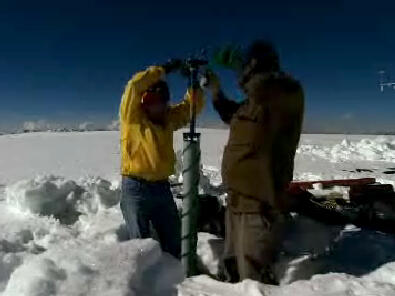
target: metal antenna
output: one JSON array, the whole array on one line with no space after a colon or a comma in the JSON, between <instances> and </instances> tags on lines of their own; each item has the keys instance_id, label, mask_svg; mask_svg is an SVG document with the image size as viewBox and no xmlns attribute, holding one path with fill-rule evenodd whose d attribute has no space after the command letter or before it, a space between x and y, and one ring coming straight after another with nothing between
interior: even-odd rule
<instances>
[{"instance_id":1,"label":"metal antenna","mask_svg":"<svg viewBox=\"0 0 395 296\"><path fill-rule=\"evenodd\" d=\"M383 70L381 70L380 72L379 70L380 78L379 84L381 92L384 92L384 88L387 87L391 88L395 90L395 81L391 81L389 75Z\"/></svg>"}]
</instances>

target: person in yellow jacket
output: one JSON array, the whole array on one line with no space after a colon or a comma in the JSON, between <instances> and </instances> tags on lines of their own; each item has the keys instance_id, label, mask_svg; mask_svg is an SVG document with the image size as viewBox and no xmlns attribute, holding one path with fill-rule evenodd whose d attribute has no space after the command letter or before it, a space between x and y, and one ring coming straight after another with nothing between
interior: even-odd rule
<instances>
[{"instance_id":1,"label":"person in yellow jacket","mask_svg":"<svg viewBox=\"0 0 395 296\"><path fill-rule=\"evenodd\" d=\"M168 177L174 172L175 154L173 148L173 132L185 126L189 121L192 102L195 101L197 113L201 111L204 105L203 92L199 90L188 90L182 102L174 106L169 105L170 97L168 86L165 80L165 74L174 69L174 65L167 64L166 66L152 66L145 70L134 75L127 85L123 94L120 109L121 155L122 190L120 207L128 229L130 239L150 237L150 221L158 235L162 250L169 253L179 259L181 255L181 228L179 215L170 188Z\"/></svg>"}]
</instances>

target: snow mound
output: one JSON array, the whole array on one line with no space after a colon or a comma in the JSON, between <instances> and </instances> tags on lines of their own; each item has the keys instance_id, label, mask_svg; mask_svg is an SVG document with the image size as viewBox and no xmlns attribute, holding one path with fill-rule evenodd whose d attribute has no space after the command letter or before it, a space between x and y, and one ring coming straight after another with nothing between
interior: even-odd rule
<instances>
[{"instance_id":1,"label":"snow mound","mask_svg":"<svg viewBox=\"0 0 395 296\"><path fill-rule=\"evenodd\" d=\"M4 289L7 282L10 276L15 269L21 264L22 264L23 258L24 247L20 244L14 244L6 240L1 240L0 243L0 291Z\"/></svg>"},{"instance_id":2,"label":"snow mound","mask_svg":"<svg viewBox=\"0 0 395 296\"><path fill-rule=\"evenodd\" d=\"M72 231L59 223L59 221L49 217L41 217L34 215L21 213L18 211L12 211L5 204L1 204L0 229L3 229L0 233L0 294L4 290L11 275L18 267L22 265L31 258L46 251L48 248L55 247L64 242L74 238Z\"/></svg>"},{"instance_id":3,"label":"snow mound","mask_svg":"<svg viewBox=\"0 0 395 296\"><path fill-rule=\"evenodd\" d=\"M276 288L270 286L266 286L253 281L247 280L237 284L233 284L220 282L213 279L208 276L204 275L186 279L178 288L178 296L199 296L203 295L212 296L242 296L246 295L257 296L266 296L270 295L271 290ZM297 293L292 296L299 296Z\"/></svg>"},{"instance_id":4,"label":"snow mound","mask_svg":"<svg viewBox=\"0 0 395 296\"><path fill-rule=\"evenodd\" d=\"M120 190L119 183L113 184L107 180L96 177L89 178L80 180L80 185L85 191L78 202L78 210L84 213L96 213L101 210L110 208L118 204L120 200Z\"/></svg>"},{"instance_id":5,"label":"snow mound","mask_svg":"<svg viewBox=\"0 0 395 296\"><path fill-rule=\"evenodd\" d=\"M113 244L100 244L76 241L70 244L63 245L36 256L16 269L12 275L2 296L17 296L27 295L31 296L48 295L139 295L138 291L142 289L141 285L143 280L146 280L145 272L163 261L162 253L158 244L152 240L134 240L128 242ZM151 281L155 276L159 278L156 273L151 273ZM175 258L170 264L174 264ZM182 270L180 265L177 269Z\"/></svg>"},{"instance_id":6,"label":"snow mound","mask_svg":"<svg viewBox=\"0 0 395 296\"><path fill-rule=\"evenodd\" d=\"M374 271L370 274L364 277L368 279L368 280L372 280L378 283L386 283L391 284L395 286L395 263L391 262L384 265L380 268Z\"/></svg>"},{"instance_id":7,"label":"snow mound","mask_svg":"<svg viewBox=\"0 0 395 296\"><path fill-rule=\"evenodd\" d=\"M83 213L86 214L96 213L103 209L106 209L115 206L120 201L120 192L119 185L114 186L109 181L99 178L90 178L82 179L78 182L60 177L51 175L47 176L39 176L33 179L20 181L5 188L5 195L7 203L17 209L23 212L28 212L45 216L52 216L65 223L74 223L77 219L79 214Z\"/></svg>"},{"instance_id":8,"label":"snow mound","mask_svg":"<svg viewBox=\"0 0 395 296\"><path fill-rule=\"evenodd\" d=\"M394 295L395 288L393 271L394 273L395 263L391 263L381 267L381 268L369 275L362 278L340 273L331 273L323 275L314 275L310 281L298 281L289 285L277 286L264 285L250 280L246 280L240 283L236 284L221 283L212 279L207 276L200 276L185 280L179 287L178 296L185 296L215 295L238 296L251 295L256 296L320 296L324 295L337 296L360 295L385 296Z\"/></svg>"},{"instance_id":9,"label":"snow mound","mask_svg":"<svg viewBox=\"0 0 395 296\"><path fill-rule=\"evenodd\" d=\"M71 216L75 215L74 206L77 199L79 199L83 189L80 187L73 181L53 176L40 176L30 180L23 180L6 187L5 192L6 199L9 205L12 205L19 210L49 216L53 216L63 220Z\"/></svg>"},{"instance_id":10,"label":"snow mound","mask_svg":"<svg viewBox=\"0 0 395 296\"><path fill-rule=\"evenodd\" d=\"M302 145L298 148L297 153L302 154L309 154L323 158L332 162L351 161L378 161L395 162L395 140L390 140L385 137L378 137L375 139L364 139L354 142L344 139L340 144L336 144L331 147L329 146L306 144Z\"/></svg>"},{"instance_id":11,"label":"snow mound","mask_svg":"<svg viewBox=\"0 0 395 296\"><path fill-rule=\"evenodd\" d=\"M393 250L395 246L395 237L387 234L365 229L358 228L353 225L328 225L301 215L293 214L292 219L288 220L285 230L283 243L278 249L278 259L275 265L275 275L280 284L284 285L303 280L310 280L314 275L334 272L348 274L355 276L364 276L376 270L386 263L395 261ZM217 277L220 266L220 260L223 252L224 244L223 240L214 235L206 233L199 233L198 247L197 252L199 260L199 269L202 273Z\"/></svg>"}]
</instances>

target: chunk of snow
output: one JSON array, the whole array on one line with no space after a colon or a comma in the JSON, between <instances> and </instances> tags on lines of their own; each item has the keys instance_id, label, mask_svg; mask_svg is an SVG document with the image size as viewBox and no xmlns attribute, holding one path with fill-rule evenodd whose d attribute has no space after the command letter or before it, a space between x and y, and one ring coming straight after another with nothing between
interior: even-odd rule
<instances>
[{"instance_id":1,"label":"chunk of snow","mask_svg":"<svg viewBox=\"0 0 395 296\"><path fill-rule=\"evenodd\" d=\"M141 285L146 278L143 279L144 273L150 268L162 261L162 255L159 245L152 240L134 240L129 242L106 244L100 244L88 242L75 242L55 248L36 256L16 269L13 273L2 296L17 296L62 295L66 296L89 295L139 295L137 291L145 289ZM180 274L181 267L179 263L173 272ZM161 277L151 271L150 278ZM161 270L165 275L165 269ZM157 284L152 282L153 287Z\"/></svg>"},{"instance_id":2,"label":"chunk of snow","mask_svg":"<svg viewBox=\"0 0 395 296\"><path fill-rule=\"evenodd\" d=\"M51 175L50 175L48 176L39 176L30 180L23 180L6 187L5 194L8 204L22 211L26 211L46 216L53 216L66 223L71 223L76 220L77 216L82 213L86 214L97 213L98 211L112 207L118 204L120 199L120 188L113 186L111 182L100 178L85 178L80 180L78 185L75 181Z\"/></svg>"},{"instance_id":3,"label":"chunk of snow","mask_svg":"<svg viewBox=\"0 0 395 296\"><path fill-rule=\"evenodd\" d=\"M84 213L95 213L104 208L109 208L114 206L119 203L120 199L120 189L119 184L115 185L115 186L110 182L104 179L96 177L81 179L79 183L80 185L85 191L81 196L81 200L77 202L78 206L77 207L78 210Z\"/></svg>"},{"instance_id":4,"label":"chunk of snow","mask_svg":"<svg viewBox=\"0 0 395 296\"><path fill-rule=\"evenodd\" d=\"M65 215L70 216L75 214L74 204L80 197L82 190L74 181L68 180L50 175L51 176L40 176L30 180L23 180L6 187L5 192L7 202L20 210L43 215L66 218Z\"/></svg>"},{"instance_id":5,"label":"chunk of snow","mask_svg":"<svg viewBox=\"0 0 395 296\"><path fill-rule=\"evenodd\" d=\"M198 236L197 252L198 258L198 267L201 272L215 276L219 275L219 269L220 261L222 260L222 256L224 248L224 243L223 239L211 234L207 233L199 233Z\"/></svg>"}]
</instances>

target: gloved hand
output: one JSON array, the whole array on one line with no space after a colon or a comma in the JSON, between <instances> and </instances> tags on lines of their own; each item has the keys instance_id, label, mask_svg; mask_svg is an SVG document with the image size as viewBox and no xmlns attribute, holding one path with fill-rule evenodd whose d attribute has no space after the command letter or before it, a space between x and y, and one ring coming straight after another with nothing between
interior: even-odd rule
<instances>
[{"instance_id":1,"label":"gloved hand","mask_svg":"<svg viewBox=\"0 0 395 296\"><path fill-rule=\"evenodd\" d=\"M178 59L170 59L170 60L161 66L164 68L166 74L179 70L182 66L183 64L182 60Z\"/></svg>"},{"instance_id":2,"label":"gloved hand","mask_svg":"<svg viewBox=\"0 0 395 296\"><path fill-rule=\"evenodd\" d=\"M224 46L226 47L219 48L214 51L213 58L214 63L220 66L236 71L240 71L242 67L243 61L243 52L240 46L229 44L231 45Z\"/></svg>"}]
</instances>

